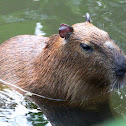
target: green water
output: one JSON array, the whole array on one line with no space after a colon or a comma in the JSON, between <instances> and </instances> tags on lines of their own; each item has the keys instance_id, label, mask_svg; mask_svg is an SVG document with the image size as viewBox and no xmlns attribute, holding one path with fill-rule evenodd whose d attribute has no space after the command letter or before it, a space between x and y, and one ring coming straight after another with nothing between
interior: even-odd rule
<instances>
[{"instance_id":1,"label":"green water","mask_svg":"<svg viewBox=\"0 0 126 126\"><path fill-rule=\"evenodd\" d=\"M117 42L122 49L126 52L126 1L124 0L68 0L0 0L0 43L1 43L13 36L24 34L35 34L36 25L39 21L44 28L41 29L45 36L49 36L53 34L57 34L60 23L65 23L70 25L74 24L78 22L85 22L85 14L86 12L90 13L93 24L102 29L108 32L113 39ZM12 91L5 88L1 87L0 98L0 125L9 126L46 126L47 122L44 116L34 104L20 96L16 93ZM19 111L20 109L24 110L24 113ZM123 110L120 110L120 114ZM121 101L123 100L118 100Z\"/></svg>"}]
</instances>

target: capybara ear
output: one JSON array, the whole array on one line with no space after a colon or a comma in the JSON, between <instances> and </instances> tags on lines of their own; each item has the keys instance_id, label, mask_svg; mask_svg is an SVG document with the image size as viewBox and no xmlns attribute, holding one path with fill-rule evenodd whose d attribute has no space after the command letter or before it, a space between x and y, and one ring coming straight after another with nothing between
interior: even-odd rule
<instances>
[{"instance_id":1,"label":"capybara ear","mask_svg":"<svg viewBox=\"0 0 126 126\"><path fill-rule=\"evenodd\" d=\"M70 26L66 24L61 24L59 30L59 35L63 38L68 39L72 33L73 32L73 28Z\"/></svg>"}]
</instances>

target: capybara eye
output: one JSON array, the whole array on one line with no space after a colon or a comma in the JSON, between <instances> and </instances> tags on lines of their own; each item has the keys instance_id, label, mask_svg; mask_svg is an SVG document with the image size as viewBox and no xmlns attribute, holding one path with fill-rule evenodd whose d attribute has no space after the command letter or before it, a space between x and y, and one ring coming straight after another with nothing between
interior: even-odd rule
<instances>
[{"instance_id":1,"label":"capybara eye","mask_svg":"<svg viewBox=\"0 0 126 126\"><path fill-rule=\"evenodd\" d=\"M82 43L80 45L83 50L85 51L92 52L93 50L93 48L89 45Z\"/></svg>"}]
</instances>

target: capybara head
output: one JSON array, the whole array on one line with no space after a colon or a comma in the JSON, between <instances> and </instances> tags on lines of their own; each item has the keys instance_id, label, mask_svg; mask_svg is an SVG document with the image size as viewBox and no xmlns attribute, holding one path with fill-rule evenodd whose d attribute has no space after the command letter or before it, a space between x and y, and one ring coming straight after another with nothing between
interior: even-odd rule
<instances>
[{"instance_id":1,"label":"capybara head","mask_svg":"<svg viewBox=\"0 0 126 126\"><path fill-rule=\"evenodd\" d=\"M66 82L61 90L65 90L64 91L66 95L66 99L69 99L74 102L86 102L86 100L92 102L99 102L103 100L108 96L109 92L115 88L119 87L124 84L125 84L126 60L126 56L125 55L116 44L110 37L108 33L104 31L99 29L92 24L90 22L89 16L85 23L79 23L72 25L74 26L69 26L65 24L62 24L59 30L59 33L61 37L64 44L60 45L64 48L61 48L61 52L62 62L65 63L69 74L66 74Z\"/></svg>"}]
</instances>

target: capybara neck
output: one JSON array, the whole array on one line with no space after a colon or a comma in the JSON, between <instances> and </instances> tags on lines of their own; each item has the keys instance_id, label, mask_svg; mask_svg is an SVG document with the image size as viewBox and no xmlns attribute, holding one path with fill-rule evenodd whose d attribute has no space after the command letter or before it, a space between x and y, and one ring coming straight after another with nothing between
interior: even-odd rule
<instances>
[{"instance_id":1,"label":"capybara neck","mask_svg":"<svg viewBox=\"0 0 126 126\"><path fill-rule=\"evenodd\" d=\"M78 107L72 104L69 104L65 101L59 101L44 99L33 95L33 96L29 98L34 101L37 105L38 104L43 113L46 115L50 122L51 122L52 126L93 126L97 124L101 124L107 120L108 121L114 118L112 114L110 109L109 104L108 102L104 102L96 105L90 106L91 105L81 108L83 107Z\"/></svg>"},{"instance_id":2,"label":"capybara neck","mask_svg":"<svg viewBox=\"0 0 126 126\"><path fill-rule=\"evenodd\" d=\"M125 76L126 68L126 57L123 52L109 36L107 32L99 29L97 27L90 23L89 15L87 15L86 22L74 24L72 27L66 24L61 24L59 30L59 34L50 37L46 37L31 35L23 35L14 37L6 41L0 45L0 79L6 82L17 86L29 92L33 93L32 96L28 96L32 100L39 106L50 121L51 121L52 125L59 126L92 126L97 123L99 123L107 119L110 119L112 116L109 106L109 98L110 92L117 88L121 87L125 82L126 74ZM19 91L24 94L22 91L17 88L15 88ZM40 96L45 96L45 98Z\"/></svg>"}]
</instances>

